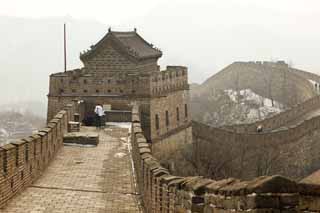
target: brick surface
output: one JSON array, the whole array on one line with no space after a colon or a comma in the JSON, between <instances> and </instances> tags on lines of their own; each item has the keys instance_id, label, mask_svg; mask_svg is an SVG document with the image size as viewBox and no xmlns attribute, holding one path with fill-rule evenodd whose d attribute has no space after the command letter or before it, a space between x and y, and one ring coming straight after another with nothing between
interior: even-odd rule
<instances>
[{"instance_id":1,"label":"brick surface","mask_svg":"<svg viewBox=\"0 0 320 213\"><path fill-rule=\"evenodd\" d=\"M10 201L6 207L0 211L5 213L10 212L18 213L21 212L119 212L142 212L134 188L131 163L131 158L126 140L128 133L128 129L120 128L115 127L99 131L94 128L85 127L80 131L89 132L98 132L100 139L99 146L95 147L64 146L44 173L33 185L29 187Z\"/></svg>"}]
</instances>

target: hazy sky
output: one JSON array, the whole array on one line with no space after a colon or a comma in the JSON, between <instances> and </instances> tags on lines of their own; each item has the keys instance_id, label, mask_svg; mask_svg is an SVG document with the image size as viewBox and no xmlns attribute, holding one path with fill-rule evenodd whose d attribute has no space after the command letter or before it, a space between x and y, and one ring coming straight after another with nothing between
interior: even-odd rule
<instances>
[{"instance_id":1,"label":"hazy sky","mask_svg":"<svg viewBox=\"0 0 320 213\"><path fill-rule=\"evenodd\" d=\"M1 62L7 62L6 56L15 57L15 51L21 52L21 49L31 49L35 52L55 51L55 56L48 59L54 65L44 68L43 79L47 80L48 74L63 69L61 57L62 51L62 44L61 37L62 23L66 20L77 20L68 22L68 29L75 33L68 34L69 44L68 60L70 69L81 66L78 56L80 51L84 50L96 42L106 33L109 26L116 30L132 30L135 26L144 38L159 47L164 52L160 65L184 65L189 67L189 81L200 83L234 61L279 60L292 61L294 67L320 74L319 52L320 48L320 30L319 26L320 14L320 0L200 0L89 0L10 0L2 2L0 9L0 16L12 16L34 18L35 22L41 21L45 27L38 31L30 26L20 25L13 31L10 23L6 26L1 26L2 50L5 54ZM53 45L57 46L61 49L48 48L44 42L39 45L25 43L17 45L20 49L14 50L10 43L24 42L23 38L14 39L10 40L11 34L27 35L32 38L41 39L50 33ZM58 25L50 25L50 19L40 19L45 17L58 17ZM33 66L35 62L28 57L27 65ZM88 29L88 25L95 25L98 21L101 26ZM72 44L78 46L71 52ZM47 82L40 88L47 89ZM30 89L29 93L33 94L35 89ZM86 23L86 28L82 28L82 23ZM24 70L31 73L32 68ZM12 56L6 53L13 51ZM20 57L15 63L21 61ZM93 22L87 22L88 18ZM72 27L78 29L72 31ZM41 94L47 94L44 90ZM2 39L7 36L8 40Z\"/></svg>"},{"instance_id":2,"label":"hazy sky","mask_svg":"<svg viewBox=\"0 0 320 213\"><path fill-rule=\"evenodd\" d=\"M111 23L116 24L122 23L123 21L132 17L143 16L154 8L160 1L158 0L139 0L137 1L129 0L58 0L10 0L0 6L0 14L4 15L13 16L35 17L62 16L69 15L76 18L93 19L101 22L107 24Z\"/></svg>"},{"instance_id":3,"label":"hazy sky","mask_svg":"<svg viewBox=\"0 0 320 213\"><path fill-rule=\"evenodd\" d=\"M62 16L69 15L76 18L88 18L96 20L106 24L119 24L132 18L146 15L157 9L157 5L167 5L168 8L179 10L181 5L188 5L193 12L190 16L196 16L202 13L201 8L211 9L212 13L221 12L221 8L224 13L230 14L230 18L238 19L233 13L240 10L245 17L247 13L252 15L253 10L259 10L262 8L269 10L270 16L280 13L295 14L298 16L314 17L315 14L319 19L320 4L320 0L270 0L266 1L258 0L161 0L111 0L51 0L12 0L1 3L0 14L10 16L38 17L57 16ZM162 11L164 15L167 11ZM208 25L211 21L207 20Z\"/></svg>"},{"instance_id":4,"label":"hazy sky","mask_svg":"<svg viewBox=\"0 0 320 213\"><path fill-rule=\"evenodd\" d=\"M118 29L131 29L136 26L147 38L156 39L150 41L160 45L169 54L164 56L175 57L175 60L192 65L197 64L198 68L207 73L200 78L194 80L199 82L209 75L236 60L260 60L281 59L293 61L296 66L316 72L320 69L320 65L316 64L315 55L318 46L313 46L312 43L320 43L319 39L320 33L319 25L320 15L320 0L314 0L194 0L101 0L11 0L1 4L0 15L37 18L44 17L68 16L78 19L90 19ZM203 53L194 55L191 53L182 55L178 48L186 47L186 41L190 50L195 49ZM172 39L181 38L173 42L177 45L166 48L164 40L169 38L161 35L170 33ZM206 42L206 46L195 44L197 39L203 40L199 42ZM161 30L155 30L150 20ZM208 61L200 64L199 60ZM187 37L192 36L193 40ZM214 60L214 64L209 62Z\"/></svg>"}]
</instances>

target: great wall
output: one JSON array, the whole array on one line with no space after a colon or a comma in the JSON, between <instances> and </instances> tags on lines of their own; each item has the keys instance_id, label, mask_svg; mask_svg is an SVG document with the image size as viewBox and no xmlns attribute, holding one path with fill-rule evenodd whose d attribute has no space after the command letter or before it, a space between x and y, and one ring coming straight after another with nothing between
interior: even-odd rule
<instances>
[{"instance_id":1,"label":"great wall","mask_svg":"<svg viewBox=\"0 0 320 213\"><path fill-rule=\"evenodd\" d=\"M180 66L168 66L166 71L160 71L154 60L163 54L144 43L139 43L139 50L122 48L121 42L131 45L130 41L141 42L135 31L128 33L108 32L110 33L88 52L82 55L82 59L91 57L95 60L84 62L86 68L51 75L50 80L49 105L47 126L34 135L0 147L0 212L129 212L220 212L320 212L320 185L305 181L297 182L283 176L262 176L247 181L231 178L218 181L197 176L188 177L174 176L160 162L161 153L169 149L173 152L186 144L221 143L227 142L239 144L245 144L253 149L258 149L265 144L276 146L293 142L320 129L320 119L318 112L320 105L320 97L316 96L268 119L251 124L230 126L219 128L211 127L192 121L188 112L188 89L187 68ZM88 115L92 106L99 102L110 103L115 108L109 112L112 121L129 121L131 125L131 134L123 129L108 126L99 131L93 127L81 127L79 132L99 134L100 143L95 148L64 146L63 141L71 121L79 122ZM106 70L107 74L99 84L94 76ZM317 76L297 71L297 75L318 80ZM118 69L126 73L113 73L107 69ZM258 125L263 126L263 132L256 132ZM146 55L138 55L142 47ZM108 87L104 86L103 82L108 82ZM142 68L144 74L138 74ZM116 91L110 91L117 85Z\"/></svg>"}]
</instances>

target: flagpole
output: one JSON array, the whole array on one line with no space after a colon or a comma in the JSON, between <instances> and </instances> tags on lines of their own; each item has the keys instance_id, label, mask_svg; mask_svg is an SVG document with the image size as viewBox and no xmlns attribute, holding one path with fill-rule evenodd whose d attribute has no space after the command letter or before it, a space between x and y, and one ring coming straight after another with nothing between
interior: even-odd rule
<instances>
[{"instance_id":1,"label":"flagpole","mask_svg":"<svg viewBox=\"0 0 320 213\"><path fill-rule=\"evenodd\" d=\"M67 57L66 42L66 25L64 22L64 72L68 71L67 70Z\"/></svg>"}]
</instances>

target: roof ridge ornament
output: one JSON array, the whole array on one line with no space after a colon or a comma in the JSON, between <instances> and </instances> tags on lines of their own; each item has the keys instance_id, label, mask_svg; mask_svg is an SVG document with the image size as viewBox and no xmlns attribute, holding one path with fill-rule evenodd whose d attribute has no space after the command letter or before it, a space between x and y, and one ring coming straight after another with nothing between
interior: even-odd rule
<instances>
[{"instance_id":1,"label":"roof ridge ornament","mask_svg":"<svg viewBox=\"0 0 320 213\"><path fill-rule=\"evenodd\" d=\"M108 30L108 32L111 32L111 27L109 27Z\"/></svg>"},{"instance_id":2,"label":"roof ridge ornament","mask_svg":"<svg viewBox=\"0 0 320 213\"><path fill-rule=\"evenodd\" d=\"M137 28L135 26L134 31L135 32L137 32Z\"/></svg>"}]
</instances>

